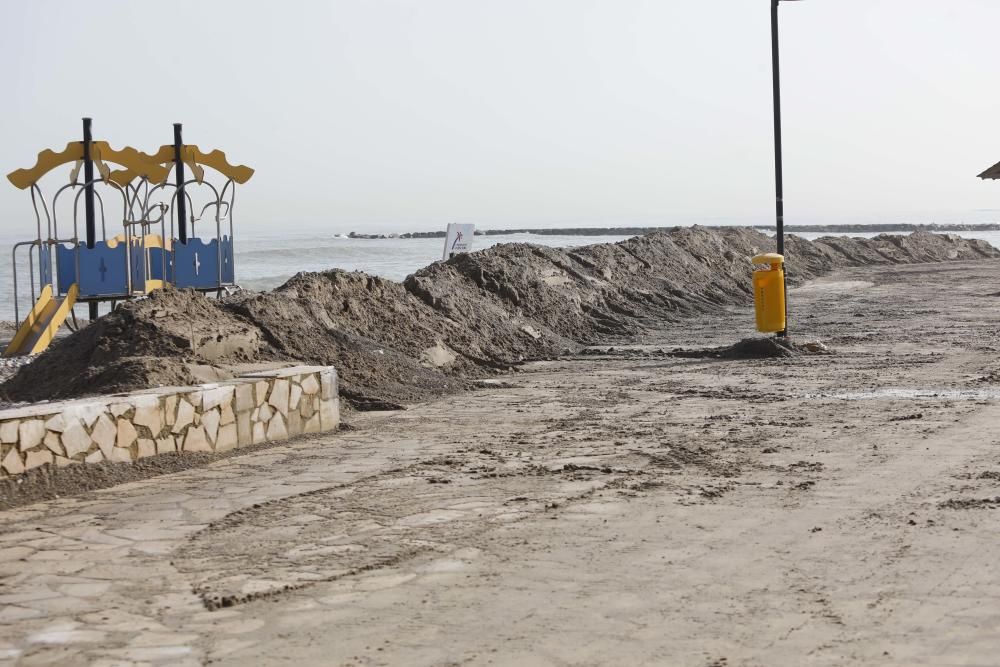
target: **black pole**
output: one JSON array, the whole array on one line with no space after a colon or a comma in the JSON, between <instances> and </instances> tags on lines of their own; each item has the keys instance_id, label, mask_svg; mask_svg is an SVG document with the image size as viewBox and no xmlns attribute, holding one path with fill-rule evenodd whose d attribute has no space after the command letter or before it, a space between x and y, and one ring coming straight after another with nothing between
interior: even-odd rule
<instances>
[{"instance_id":1,"label":"black pole","mask_svg":"<svg viewBox=\"0 0 1000 667\"><path fill-rule=\"evenodd\" d=\"M771 0L772 58L773 92L774 128L776 203L776 227L777 253L784 256L784 223L783 200L783 177L781 123L780 74L779 42L778 33L778 10L780 0ZM787 335L787 289L785 291L786 329L778 333L779 338ZM787 261L783 266L787 277Z\"/></svg>"},{"instance_id":2,"label":"black pole","mask_svg":"<svg viewBox=\"0 0 1000 667\"><path fill-rule=\"evenodd\" d=\"M94 178L93 162L91 158L92 118L83 118L83 151L85 192L86 246L89 250L95 247L96 239L96 230L94 196L94 190L92 182ZM98 305L95 301L88 304L89 310L89 318L92 322L98 318Z\"/></svg>"},{"instance_id":3,"label":"black pole","mask_svg":"<svg viewBox=\"0 0 1000 667\"><path fill-rule=\"evenodd\" d=\"M174 123L173 127L174 131L174 141L175 157L174 159L177 190L177 212L179 227L178 233L179 233L178 239L182 244L186 244L187 240L187 212L184 188L185 177L182 156L182 123Z\"/></svg>"}]
</instances>

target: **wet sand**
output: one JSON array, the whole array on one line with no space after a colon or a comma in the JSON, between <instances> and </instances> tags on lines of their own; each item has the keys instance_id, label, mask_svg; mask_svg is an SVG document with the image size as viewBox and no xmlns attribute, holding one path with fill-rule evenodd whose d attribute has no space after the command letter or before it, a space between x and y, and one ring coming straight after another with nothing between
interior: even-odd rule
<instances>
[{"instance_id":1,"label":"wet sand","mask_svg":"<svg viewBox=\"0 0 1000 667\"><path fill-rule=\"evenodd\" d=\"M131 660L168 664L465 665L994 665L1000 619L1000 569L994 549L1000 522L1000 449L993 428L1000 416L1000 358L995 309L1000 296L1000 261L851 268L810 283L792 292L792 330L797 341L820 340L834 352L775 359L740 360L680 357L672 351L730 344L749 334L751 311L736 307L657 331L634 344L529 365L486 388L412 406L404 411L355 414L352 431L307 439L171 474L0 513L0 657L32 663Z\"/></svg>"}]
</instances>

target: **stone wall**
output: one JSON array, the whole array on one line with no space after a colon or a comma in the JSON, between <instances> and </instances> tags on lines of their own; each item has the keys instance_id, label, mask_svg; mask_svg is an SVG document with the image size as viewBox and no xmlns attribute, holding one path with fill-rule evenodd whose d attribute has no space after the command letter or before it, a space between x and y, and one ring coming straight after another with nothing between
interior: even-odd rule
<instances>
[{"instance_id":1,"label":"stone wall","mask_svg":"<svg viewBox=\"0 0 1000 667\"><path fill-rule=\"evenodd\" d=\"M46 464L61 466L105 461L126 462L169 452L222 452L253 444L287 439L294 436L335 430L339 424L339 404L336 371L331 367L300 366L245 375L229 382L188 387L168 387L134 393L32 405L0 411L0 477L9 477Z\"/></svg>"}]
</instances>

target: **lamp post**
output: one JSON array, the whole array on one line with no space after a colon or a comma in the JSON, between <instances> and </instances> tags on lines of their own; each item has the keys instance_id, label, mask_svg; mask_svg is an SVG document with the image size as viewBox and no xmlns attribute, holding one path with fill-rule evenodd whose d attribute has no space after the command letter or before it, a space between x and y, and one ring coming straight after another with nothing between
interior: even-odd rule
<instances>
[{"instance_id":1,"label":"lamp post","mask_svg":"<svg viewBox=\"0 0 1000 667\"><path fill-rule=\"evenodd\" d=\"M784 222L783 199L783 177L782 154L780 85L780 68L778 26L778 11L781 0L771 0L772 67L773 88L774 134L775 162L776 210L776 227L777 253L784 256ZM786 293L786 329L778 333L779 338L787 336L787 290ZM798 0L782 0L788 2ZM785 265L787 274L787 262Z\"/></svg>"},{"instance_id":2,"label":"lamp post","mask_svg":"<svg viewBox=\"0 0 1000 667\"><path fill-rule=\"evenodd\" d=\"M94 248L96 241L95 203L93 161L91 157L92 139L92 118L83 118L83 150L85 215L86 229L86 248ZM97 302L91 301L88 305L88 313L90 322L96 320L99 314Z\"/></svg>"}]
</instances>

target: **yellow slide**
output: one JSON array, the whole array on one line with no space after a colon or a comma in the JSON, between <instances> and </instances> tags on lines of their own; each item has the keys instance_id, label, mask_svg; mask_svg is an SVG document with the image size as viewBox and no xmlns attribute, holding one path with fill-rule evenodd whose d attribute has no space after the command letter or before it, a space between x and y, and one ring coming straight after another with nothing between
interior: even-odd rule
<instances>
[{"instance_id":1,"label":"yellow slide","mask_svg":"<svg viewBox=\"0 0 1000 667\"><path fill-rule=\"evenodd\" d=\"M78 296L78 284L73 284L64 298L53 298L51 284L44 287L36 303L3 353L3 357L38 354L46 349L69 314Z\"/></svg>"}]
</instances>

